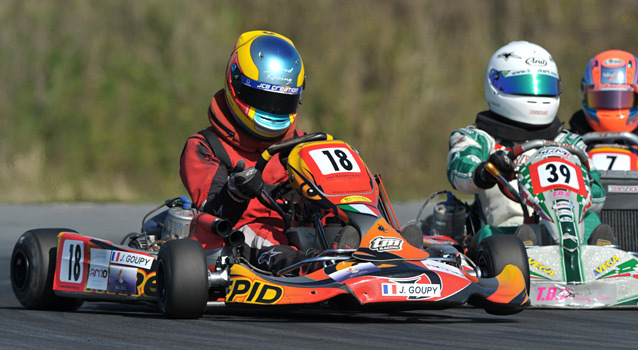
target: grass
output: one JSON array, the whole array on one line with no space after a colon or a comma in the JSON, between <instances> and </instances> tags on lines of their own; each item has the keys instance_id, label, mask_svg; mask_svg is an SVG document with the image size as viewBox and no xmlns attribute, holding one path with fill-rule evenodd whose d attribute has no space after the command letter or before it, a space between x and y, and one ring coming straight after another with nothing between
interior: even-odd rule
<instances>
[{"instance_id":1,"label":"grass","mask_svg":"<svg viewBox=\"0 0 638 350\"><path fill-rule=\"evenodd\" d=\"M287 35L295 42L303 58L308 78L298 121L305 131L327 131L355 146L373 171L381 173L390 196L398 200L417 200L449 186L445 177L447 138L453 129L472 123L477 112L486 108L483 96L483 77L486 64L494 50L512 40L527 40L542 45L554 55L563 79L563 95L559 117L565 121L579 108L578 85L587 60L600 51L615 48L638 53L637 23L630 14L638 12L638 3L629 0L497 1L335 0L299 1L222 0L198 2L172 0L108 1L29 1L11 0L0 2L0 18L3 23L0 41L0 199L8 203L54 201L155 201L185 193L178 176L179 158L186 137L208 125L206 109L214 92L223 86L224 71L231 48L241 31L268 29Z\"/></svg>"}]
</instances>

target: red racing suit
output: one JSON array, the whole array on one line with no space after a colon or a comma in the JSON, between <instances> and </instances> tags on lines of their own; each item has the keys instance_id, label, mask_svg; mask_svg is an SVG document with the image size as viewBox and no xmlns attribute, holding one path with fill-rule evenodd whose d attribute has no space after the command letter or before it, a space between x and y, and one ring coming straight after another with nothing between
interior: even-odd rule
<instances>
[{"instance_id":1,"label":"red racing suit","mask_svg":"<svg viewBox=\"0 0 638 350\"><path fill-rule=\"evenodd\" d=\"M245 236L244 255L257 266L268 269L282 268L303 258L303 253L289 246L288 240L283 230L285 221L275 212L265 207L256 199L244 202L237 202L229 196L227 189L229 171L214 153L203 135L197 133L190 136L186 142L180 160L180 176L196 207L201 211L229 220L235 228L243 231ZM234 167L240 159L244 159L247 168L255 165L262 152L271 145L304 134L297 130L294 122L282 137L272 140L261 140L246 132L236 121L227 106L223 88L213 96L208 113L210 123L209 130L213 131L220 141ZM276 159L270 160L262 173L264 184L276 184L287 180L287 173L276 155ZM191 237L201 242L206 250L218 248L220 246L207 246L206 242L211 242L205 237Z\"/></svg>"}]
</instances>

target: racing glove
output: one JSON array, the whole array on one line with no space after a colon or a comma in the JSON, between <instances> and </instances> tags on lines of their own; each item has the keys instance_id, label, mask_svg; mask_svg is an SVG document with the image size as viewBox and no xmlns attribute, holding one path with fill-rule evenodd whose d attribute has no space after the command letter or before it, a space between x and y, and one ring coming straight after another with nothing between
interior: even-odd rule
<instances>
[{"instance_id":1,"label":"racing glove","mask_svg":"<svg viewBox=\"0 0 638 350\"><path fill-rule=\"evenodd\" d=\"M245 169L245 161L241 159L232 171L228 181L227 189L229 194L232 199L238 202L244 202L253 198L260 194L264 187L264 182L260 171L252 167Z\"/></svg>"},{"instance_id":2,"label":"racing glove","mask_svg":"<svg viewBox=\"0 0 638 350\"><path fill-rule=\"evenodd\" d=\"M493 164L509 182L512 180L514 175L515 165L513 161L508 157L506 152L500 150L491 154L486 162L481 162L475 169L473 176L473 180L477 187L484 189L492 188L498 181L490 174L489 174L485 168L486 163L489 162Z\"/></svg>"},{"instance_id":3,"label":"racing glove","mask_svg":"<svg viewBox=\"0 0 638 350\"><path fill-rule=\"evenodd\" d=\"M492 187L496 184L497 180L490 174L485 170L485 166L487 162L481 162L475 169L472 176L473 181L476 186L482 189L488 189Z\"/></svg>"}]
</instances>

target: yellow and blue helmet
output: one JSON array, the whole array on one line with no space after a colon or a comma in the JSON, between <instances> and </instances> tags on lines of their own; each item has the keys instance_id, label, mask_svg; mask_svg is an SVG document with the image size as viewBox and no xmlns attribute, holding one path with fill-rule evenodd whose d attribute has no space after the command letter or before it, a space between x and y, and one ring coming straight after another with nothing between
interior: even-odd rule
<instances>
[{"instance_id":1,"label":"yellow and blue helmet","mask_svg":"<svg viewBox=\"0 0 638 350\"><path fill-rule=\"evenodd\" d=\"M241 34L236 43L228 64L225 82L225 93L229 107L239 124L252 134L263 139L272 139L283 135L294 122L297 112L305 82L304 67L301 57L291 40L274 32L262 31L251 31Z\"/></svg>"}]
</instances>

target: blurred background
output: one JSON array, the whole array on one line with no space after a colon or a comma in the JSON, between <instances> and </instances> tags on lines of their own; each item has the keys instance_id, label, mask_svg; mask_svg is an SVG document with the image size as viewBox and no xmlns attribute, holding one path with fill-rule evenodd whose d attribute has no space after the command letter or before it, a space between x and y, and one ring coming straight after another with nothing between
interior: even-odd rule
<instances>
[{"instance_id":1,"label":"blurred background","mask_svg":"<svg viewBox=\"0 0 638 350\"><path fill-rule=\"evenodd\" d=\"M396 201L422 200L434 191L451 188L445 176L448 135L453 129L473 123L476 113L485 109L483 78L486 65L494 50L513 40L527 40L545 47L555 58L563 81L559 118L565 122L580 106L578 86L587 61L601 51L617 48L638 54L638 2L631 0L480 0L317 0L311 1L267 0L120 0L98 1L74 0L3 0L0 5L0 200L6 204L59 201L137 202L154 201L186 194L179 177L179 159L186 137L208 125L206 110L214 93L221 88L228 57L239 34L249 30L271 30L292 38L304 60L308 81L298 119L299 128L309 132L326 131L356 147L372 171L381 174L390 197Z\"/></svg>"}]
</instances>

